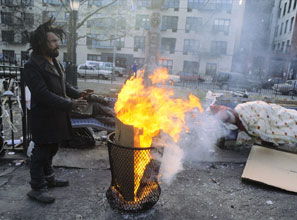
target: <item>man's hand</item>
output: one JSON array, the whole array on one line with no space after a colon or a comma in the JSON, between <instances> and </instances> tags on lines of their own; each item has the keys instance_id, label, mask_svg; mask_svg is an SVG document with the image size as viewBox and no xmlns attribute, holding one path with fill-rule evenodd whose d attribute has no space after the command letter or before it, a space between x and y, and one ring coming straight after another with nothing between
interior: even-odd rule
<instances>
[{"instance_id":1,"label":"man's hand","mask_svg":"<svg viewBox=\"0 0 297 220\"><path fill-rule=\"evenodd\" d=\"M84 98L88 96L89 96L89 95L94 93L94 90L90 89L87 89L83 91L82 92L80 96L80 98Z\"/></svg>"},{"instance_id":2,"label":"man's hand","mask_svg":"<svg viewBox=\"0 0 297 220\"><path fill-rule=\"evenodd\" d=\"M86 108L88 104L86 100L82 99L75 99L77 100L73 100L72 103L72 110L82 110Z\"/></svg>"}]
</instances>

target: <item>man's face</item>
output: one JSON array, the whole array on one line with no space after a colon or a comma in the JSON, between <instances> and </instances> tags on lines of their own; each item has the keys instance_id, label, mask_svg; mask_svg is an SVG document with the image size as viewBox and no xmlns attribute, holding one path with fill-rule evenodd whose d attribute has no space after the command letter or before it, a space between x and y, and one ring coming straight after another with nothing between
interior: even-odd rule
<instances>
[{"instance_id":1,"label":"man's face","mask_svg":"<svg viewBox=\"0 0 297 220\"><path fill-rule=\"evenodd\" d=\"M45 55L50 57L53 58L58 57L59 55L59 40L57 36L52 32L48 32L47 35L47 47L45 51Z\"/></svg>"}]
</instances>

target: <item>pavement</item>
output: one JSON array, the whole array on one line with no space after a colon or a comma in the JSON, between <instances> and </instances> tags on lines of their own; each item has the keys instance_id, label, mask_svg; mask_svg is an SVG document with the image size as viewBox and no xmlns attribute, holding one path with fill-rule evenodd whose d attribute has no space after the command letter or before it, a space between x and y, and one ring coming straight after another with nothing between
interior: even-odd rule
<instances>
[{"instance_id":1,"label":"pavement","mask_svg":"<svg viewBox=\"0 0 297 220\"><path fill-rule=\"evenodd\" d=\"M202 160L184 160L183 169L177 173L170 184L161 184L161 195L156 205L147 211L138 213L125 213L111 208L106 198L105 194L111 182L111 176L106 143L99 141L94 148L84 149L77 149L61 148L55 158L54 163L56 175L70 181L70 186L65 188L49 189L56 198L55 203L48 205L40 204L29 199L25 194L30 190L29 181L29 168L27 159L21 152L12 155L1 157L0 164L0 219L37 219L61 220L72 219L149 219L159 220L168 219L220 219L224 220L269 219L296 219L297 213L297 198L295 194L260 184L249 182L243 182L240 178L248 156L248 149L244 152L237 150L223 150L216 148L205 153ZM17 165L16 161L20 162L23 158L23 163Z\"/></svg>"},{"instance_id":2,"label":"pavement","mask_svg":"<svg viewBox=\"0 0 297 220\"><path fill-rule=\"evenodd\" d=\"M121 212L110 207L106 197L106 192L111 183L111 173L106 142L101 141L99 137L95 147L83 149L60 148L54 159L55 174L60 178L67 179L71 182L68 187L50 189L50 193L56 197L56 201L52 204L41 204L31 200L25 195L30 189L29 160L21 149L14 151L6 150L5 155L0 157L0 220L74 220L82 219L119 220L123 219L134 220L169 220L177 219L190 220L194 219L205 220L213 219L230 220L296 220L297 212L296 206L297 202L296 194L258 183L242 180L241 176L249 154L250 146L231 146L225 150L215 147L200 151L196 151L189 157L184 158L182 168L176 174L169 183L161 182L161 194L159 200L152 208L144 212L134 213ZM100 84L96 82L79 82L81 88L92 88L100 94L104 91L106 95L114 96L120 88L121 84ZM176 165L173 161L170 166L174 167Z\"/></svg>"}]
</instances>

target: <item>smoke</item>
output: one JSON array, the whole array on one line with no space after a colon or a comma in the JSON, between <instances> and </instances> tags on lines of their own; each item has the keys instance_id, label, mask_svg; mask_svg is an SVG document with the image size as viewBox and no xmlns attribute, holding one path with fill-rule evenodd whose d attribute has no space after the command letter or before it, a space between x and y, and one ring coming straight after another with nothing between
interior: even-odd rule
<instances>
[{"instance_id":1,"label":"smoke","mask_svg":"<svg viewBox=\"0 0 297 220\"><path fill-rule=\"evenodd\" d=\"M216 145L219 139L226 135L226 130L221 121L214 115L206 111L202 114L198 112L192 112L190 116L189 114L187 120L187 125L189 129L189 132L183 134L180 143L181 147L182 145L185 156L186 161L194 161L198 162L206 159L212 155L215 151Z\"/></svg>"},{"instance_id":2,"label":"smoke","mask_svg":"<svg viewBox=\"0 0 297 220\"><path fill-rule=\"evenodd\" d=\"M169 135L162 133L159 135L157 140L154 140L154 146L164 146L162 154L154 154L153 158L161 162L160 172L161 176L161 182L168 185L174 180L177 173L183 170L183 166L185 162L197 162L202 161L213 155L217 141L220 138L225 135L225 129L222 125L221 121L214 116L205 111L202 115L198 110L192 112L187 115L187 122L188 132L183 133L179 142L175 143Z\"/></svg>"},{"instance_id":3,"label":"smoke","mask_svg":"<svg viewBox=\"0 0 297 220\"><path fill-rule=\"evenodd\" d=\"M161 162L160 172L161 176L161 182L166 184L169 185L172 181L177 173L183 170L183 159L184 153L183 151L178 144L175 143L169 135L165 133L161 133L158 137L158 139L154 141L154 145L158 146L162 146L162 153L160 154L153 154L153 158Z\"/></svg>"}]
</instances>

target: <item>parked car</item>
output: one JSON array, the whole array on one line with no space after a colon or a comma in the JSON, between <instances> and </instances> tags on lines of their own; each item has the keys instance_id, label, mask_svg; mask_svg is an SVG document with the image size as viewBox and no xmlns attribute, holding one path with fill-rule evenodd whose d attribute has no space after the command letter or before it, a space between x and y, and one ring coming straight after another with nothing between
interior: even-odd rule
<instances>
[{"instance_id":1,"label":"parked car","mask_svg":"<svg viewBox=\"0 0 297 220\"><path fill-rule=\"evenodd\" d=\"M169 81L168 79L169 84L172 84L181 82L180 76L178 75L170 74L169 77Z\"/></svg>"},{"instance_id":2,"label":"parked car","mask_svg":"<svg viewBox=\"0 0 297 220\"><path fill-rule=\"evenodd\" d=\"M113 63L109 62L90 61L87 60L86 63L86 65L96 66L97 67L101 70L107 70L112 71ZM126 75L126 69L122 67L119 67L115 66L115 73L116 75L122 77L125 73Z\"/></svg>"},{"instance_id":3,"label":"parked car","mask_svg":"<svg viewBox=\"0 0 297 220\"><path fill-rule=\"evenodd\" d=\"M273 85L276 84L284 83L285 82L281 79L283 78L268 78L264 80L263 80L261 84L261 88L264 89L272 89Z\"/></svg>"},{"instance_id":4,"label":"parked car","mask_svg":"<svg viewBox=\"0 0 297 220\"><path fill-rule=\"evenodd\" d=\"M218 86L222 89L224 90L241 89L254 92L258 91L261 87L261 81L244 74L233 72L219 72L214 76L213 81L213 83Z\"/></svg>"},{"instance_id":5,"label":"parked car","mask_svg":"<svg viewBox=\"0 0 297 220\"><path fill-rule=\"evenodd\" d=\"M271 88L275 91L284 95L297 95L297 80L288 80L284 83L278 84L276 84Z\"/></svg>"},{"instance_id":6,"label":"parked car","mask_svg":"<svg viewBox=\"0 0 297 220\"><path fill-rule=\"evenodd\" d=\"M194 74L196 73L189 73L181 71L178 75L180 76L181 81L186 81L199 82L203 82L206 80L204 79L199 75L198 76L198 73Z\"/></svg>"},{"instance_id":7,"label":"parked car","mask_svg":"<svg viewBox=\"0 0 297 220\"><path fill-rule=\"evenodd\" d=\"M77 69L78 77L90 77L104 79L110 79L111 77L112 71L108 70L100 69L96 66L93 66L84 64L80 64Z\"/></svg>"}]
</instances>

